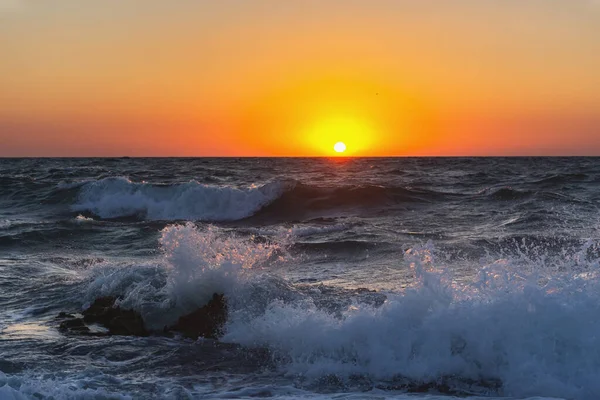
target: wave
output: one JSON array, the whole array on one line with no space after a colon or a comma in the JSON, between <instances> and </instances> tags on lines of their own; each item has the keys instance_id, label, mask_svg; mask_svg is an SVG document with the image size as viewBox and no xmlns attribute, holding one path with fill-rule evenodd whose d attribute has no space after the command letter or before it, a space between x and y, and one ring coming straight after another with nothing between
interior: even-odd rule
<instances>
[{"instance_id":1,"label":"wave","mask_svg":"<svg viewBox=\"0 0 600 400\"><path fill-rule=\"evenodd\" d=\"M414 285L404 292L386 293L387 299L381 307L353 304L340 316L328 313L307 300L297 303L272 301L263 314L250 320L246 318L231 319L225 339L251 347L262 346L269 348L281 360L288 373L316 380L330 376L343 384L358 379L386 382L393 388L395 382L439 383L452 376L453 385L464 385L470 391L472 382L495 382L493 391L488 384L479 394L510 396L556 396L578 399L598 398L600 394L598 355L600 324L595 316L600 312L598 259L586 259L582 253L564 261L563 267L569 267L568 272L559 273L539 260L523 267L524 260L501 259L481 266L477 279L467 284L457 284L445 269L436 269L431 245L408 250L405 256L415 275Z\"/></svg>"},{"instance_id":2,"label":"wave","mask_svg":"<svg viewBox=\"0 0 600 400\"><path fill-rule=\"evenodd\" d=\"M447 259L429 243L406 250L402 263L409 267L414 277L408 288L377 293L366 290L341 290L319 286L296 286L276 275L277 263L281 261L276 243L259 243L229 235L213 226L203 230L190 223L164 228L161 239L164 255L160 264L125 268L112 267L97 274L88 287L88 300L101 295L120 295L123 306L137 309L159 329L166 321L204 304L216 290L228 297L230 314L223 340L252 348L267 348L284 373L318 385L324 379L350 385L358 380L373 387L404 387L406 382L427 385L441 382L454 385L457 392L471 393L477 382L493 382L480 388L475 394L521 397L532 396L556 396L575 399L591 399L600 396L598 352L600 344L600 268L596 242L590 241L573 253L554 255L521 252L521 256L484 259L473 278L456 280L436 259Z\"/></svg>"},{"instance_id":3,"label":"wave","mask_svg":"<svg viewBox=\"0 0 600 400\"><path fill-rule=\"evenodd\" d=\"M292 245L292 248L297 251L309 252L308 251L316 252L320 254L326 254L329 256L336 253L348 257L354 256L358 253L361 253L369 250L386 248L387 243L359 240L339 240L337 241L329 241L297 242Z\"/></svg>"},{"instance_id":4,"label":"wave","mask_svg":"<svg viewBox=\"0 0 600 400\"><path fill-rule=\"evenodd\" d=\"M16 175L12 176L6 175L0 175L0 186L7 188L22 186L33 183L35 182L35 178L29 176L23 175Z\"/></svg>"},{"instance_id":5,"label":"wave","mask_svg":"<svg viewBox=\"0 0 600 400\"><path fill-rule=\"evenodd\" d=\"M86 290L86 301L90 303L97 297L106 296L116 296L121 298L120 303L123 307L136 309L141 313L149 328L159 329L172 324L181 316L189 313L206 304L215 292L223 293L231 299L235 298L236 294L243 293L247 276L251 269L254 274L266 267L275 265L281 258L281 248L277 242L255 243L253 239L227 235L221 230L212 225L201 230L189 221L186 225L171 225L164 228L161 232L160 242L162 254L159 260L145 264L118 265L108 262L96 265L91 272ZM263 281L262 288L271 287L271 292L275 293L278 283L270 284Z\"/></svg>"},{"instance_id":6,"label":"wave","mask_svg":"<svg viewBox=\"0 0 600 400\"><path fill-rule=\"evenodd\" d=\"M581 182L585 181L590 177L584 173L563 173L561 174L556 174L549 176L543 178L532 182L533 184L549 186L553 187L554 186L570 183L577 182Z\"/></svg>"},{"instance_id":7,"label":"wave","mask_svg":"<svg viewBox=\"0 0 600 400\"><path fill-rule=\"evenodd\" d=\"M128 393L117 393L101 387L97 388L98 385L86 385L81 383L91 381L93 376L96 379L99 372L87 370L78 374L77 378L73 378L69 380L63 379L53 374L46 374L42 377L36 376L7 375L0 370L0 399L26 400L33 399L104 399L129 400L133 397Z\"/></svg>"},{"instance_id":8,"label":"wave","mask_svg":"<svg viewBox=\"0 0 600 400\"><path fill-rule=\"evenodd\" d=\"M536 194L536 191L530 190L523 190L517 189L510 187L502 187L498 188L487 188L479 192L478 194L483 195L492 200L501 201L507 201L525 199L532 197Z\"/></svg>"},{"instance_id":9,"label":"wave","mask_svg":"<svg viewBox=\"0 0 600 400\"><path fill-rule=\"evenodd\" d=\"M445 195L437 192L399 187L387 187L372 185L353 185L338 187L322 187L307 185L291 181L276 181L257 186L241 189L233 187L208 185L195 182L167 185L161 185L145 183L136 183L121 177L73 184L61 184L60 190L79 190L76 203L72 207L73 211L90 213L101 218L112 218L135 217L152 220L232 221L253 217L271 220L291 220L321 217L323 212L374 209L395 206L409 202L431 202Z\"/></svg>"},{"instance_id":10,"label":"wave","mask_svg":"<svg viewBox=\"0 0 600 400\"><path fill-rule=\"evenodd\" d=\"M184 220L227 221L243 219L250 216L263 207L278 198L285 189L285 183L275 182L243 189L206 185L196 182L168 185L156 185L145 183L135 183L125 178L106 178L101 180L85 183L81 186L76 205L71 206L73 210L79 212L89 212L101 218L139 217L151 220Z\"/></svg>"},{"instance_id":11,"label":"wave","mask_svg":"<svg viewBox=\"0 0 600 400\"><path fill-rule=\"evenodd\" d=\"M569 203L590 204L590 201L575 197L574 197L569 193L565 193L545 190L518 189L508 186L506 187L497 187L487 188L479 192L477 197L482 196L486 199L498 202L544 200L557 201L565 204Z\"/></svg>"},{"instance_id":12,"label":"wave","mask_svg":"<svg viewBox=\"0 0 600 400\"><path fill-rule=\"evenodd\" d=\"M255 215L256 219L264 219L280 221L315 219L325 216L340 215L357 212L388 210L392 208L405 206L409 203L430 203L451 195L427 190L401 187L397 186L387 187L376 185L350 185L334 187L322 187L296 183L273 202L263 208Z\"/></svg>"},{"instance_id":13,"label":"wave","mask_svg":"<svg viewBox=\"0 0 600 400\"><path fill-rule=\"evenodd\" d=\"M280 236L291 235L294 237L318 236L336 232L340 232L346 230L353 225L347 223L339 224L333 223L336 221L332 219L330 220L312 220L316 223L321 223L321 225L316 224L308 225L295 225L289 228L279 227L265 227L255 228L251 227L243 230L242 231L265 236Z\"/></svg>"},{"instance_id":14,"label":"wave","mask_svg":"<svg viewBox=\"0 0 600 400\"><path fill-rule=\"evenodd\" d=\"M32 183L30 188L13 186L7 194L12 201L19 199L18 206L33 209L49 207L52 213L71 218L77 215L107 219L129 218L158 221L170 221L181 220L214 222L237 221L249 219L249 223L272 223L317 220L324 217L335 218L359 215L378 215L384 212L400 212L419 205L434 204L457 200L466 202L477 201L503 202L544 200L585 204L590 203L566 193L519 187L501 186L490 187L476 193L453 193L395 185L389 186L370 184L349 184L322 186L289 180L279 180L243 188L233 186L212 184L193 181L184 183L164 184L135 182L123 177L111 177L71 182L64 181L54 185ZM67 207L75 214L71 216Z\"/></svg>"}]
</instances>

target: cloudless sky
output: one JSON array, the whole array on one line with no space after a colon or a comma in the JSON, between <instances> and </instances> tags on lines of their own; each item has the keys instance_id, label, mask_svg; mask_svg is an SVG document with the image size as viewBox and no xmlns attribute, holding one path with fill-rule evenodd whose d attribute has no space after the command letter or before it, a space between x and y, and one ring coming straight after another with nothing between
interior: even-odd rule
<instances>
[{"instance_id":1,"label":"cloudless sky","mask_svg":"<svg viewBox=\"0 0 600 400\"><path fill-rule=\"evenodd\" d=\"M54 0L0 0L0 156L251 156L332 155L334 142L345 141L350 155L600 155L600 2L589 0L282 0L156 1L113 0L95 1Z\"/></svg>"}]
</instances>

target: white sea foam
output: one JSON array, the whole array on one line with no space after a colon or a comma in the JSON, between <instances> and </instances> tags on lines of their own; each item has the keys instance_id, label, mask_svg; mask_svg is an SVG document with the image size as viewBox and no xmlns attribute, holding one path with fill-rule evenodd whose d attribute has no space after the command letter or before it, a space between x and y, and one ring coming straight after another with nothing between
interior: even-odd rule
<instances>
[{"instance_id":1,"label":"white sea foam","mask_svg":"<svg viewBox=\"0 0 600 400\"><path fill-rule=\"evenodd\" d=\"M478 281L465 284L455 283L444 269L436 269L431 248L427 247L410 250L405 257L415 272L415 286L402 293L388 293L388 300L379 308L352 305L341 319L306 303L294 304L277 301L270 303L265 313L249 321L243 318L230 320L226 340L250 346L265 346L291 361L284 366L289 373L316 378L328 374L342 376L365 375L375 379L388 380L401 376L418 381L435 381L441 377L457 377L461 379L497 379L503 383L499 394L518 397L542 395L579 399L595 399L600 397L600 384L596 378L600 373L600 293L598 260L590 258L586 250L562 260L544 264L544 260L536 260L537 266L522 260L501 260L482 266Z\"/></svg>"},{"instance_id":2,"label":"white sea foam","mask_svg":"<svg viewBox=\"0 0 600 400\"><path fill-rule=\"evenodd\" d=\"M150 328L160 329L175 322L178 317L206 304L214 293L223 293L233 302L252 284L248 284L248 271L252 270L251 276L256 282L263 268L282 260L279 254L280 246L276 243L254 243L252 238L241 238L225 234L221 229L211 226L201 230L189 221L186 225L170 225L163 229L160 240L163 256L155 263L116 265L112 263L105 263L94 268L87 295L88 303L99 296L113 295L122 297L121 306L128 308L133 308L141 312Z\"/></svg>"},{"instance_id":3,"label":"white sea foam","mask_svg":"<svg viewBox=\"0 0 600 400\"><path fill-rule=\"evenodd\" d=\"M598 244L590 241L580 251L556 257L483 259L476 280L456 281L444 266L436 262L434 248L429 244L406 251L403 262L414 270L414 284L407 289L386 293L387 301L378 308L355 303L340 315L332 314L317 306L312 299L275 274L268 266L278 260L278 246L227 235L218 228L200 229L189 223L164 228L160 241L165 253L160 263L132 268L111 268L96 277L90 288L90 299L100 294L121 294L123 306L137 308L158 328L165 325L165 316L172 319L204 304L214 292L224 292L231 307L224 340L250 346L267 347L283 361L281 368L289 374L310 379L334 374L344 379L359 375L375 380L392 380L400 376L416 381L436 381L443 377L470 380L493 379L503 383L499 392L489 394L514 397L553 396L575 399L595 399L600 397L600 319L600 263L596 257Z\"/></svg>"},{"instance_id":4,"label":"white sea foam","mask_svg":"<svg viewBox=\"0 0 600 400\"><path fill-rule=\"evenodd\" d=\"M251 239L243 239L232 236L223 236L218 228L212 226L202 231L198 230L192 223L186 225L170 226L163 230L160 242L165 252L167 263L168 279L166 288L170 297L177 304L185 308L199 307L205 304L215 292L220 293L233 297L236 287L240 282L244 282L245 272L252 269L256 275L269 260L273 261L279 247L275 244L253 243Z\"/></svg>"},{"instance_id":5,"label":"white sea foam","mask_svg":"<svg viewBox=\"0 0 600 400\"><path fill-rule=\"evenodd\" d=\"M75 219L75 220L77 223L81 223L94 222L94 219L92 218L86 217L82 215L78 215Z\"/></svg>"},{"instance_id":6,"label":"white sea foam","mask_svg":"<svg viewBox=\"0 0 600 400\"><path fill-rule=\"evenodd\" d=\"M243 188L205 185L194 181L186 183L170 185L156 185L145 183L135 183L125 178L108 178L84 184L80 190L77 203L72 207L74 211L88 211L102 218L112 218L132 216L140 216L153 220L188 220L219 221L238 220L250 216L279 197L287 186L281 182L273 182L258 186Z\"/></svg>"},{"instance_id":7,"label":"white sea foam","mask_svg":"<svg viewBox=\"0 0 600 400\"><path fill-rule=\"evenodd\" d=\"M16 376L6 375L0 371L0 399L5 400L55 399L67 400L84 399L94 399L131 400L133 397L127 394L109 391L104 388L89 388L89 381L93 379L83 374L77 377L73 377L68 380L62 380L57 377L52 377L52 374L46 374L43 378L32 376Z\"/></svg>"},{"instance_id":8,"label":"white sea foam","mask_svg":"<svg viewBox=\"0 0 600 400\"><path fill-rule=\"evenodd\" d=\"M156 398L172 400L185 399L255 399L261 397L266 393L271 393L273 399L282 400L327 400L333 397L328 394L321 394L302 390L292 386L268 385L227 385L216 390L214 385L207 385L197 384L192 388L179 385L175 380L145 378L153 382L147 386L154 385L153 393L141 393L137 391L133 394L128 394L126 390L118 391L114 384L116 378L109 375L104 375L98 371L92 370L66 377L47 374L40 376L26 374L22 376L14 375L6 375L0 372L0 400L75 400L87 399L100 400L130 400L152 396ZM412 394L394 394L376 390L371 392L355 393L349 393L335 396L349 400L379 400L383 399L406 400L459 400L465 398L432 395L416 396ZM469 400L492 400L497 399L490 397L468 397ZM537 397L523 400L557 400L559 399ZM107 388L101 386L103 380L107 381Z\"/></svg>"}]
</instances>

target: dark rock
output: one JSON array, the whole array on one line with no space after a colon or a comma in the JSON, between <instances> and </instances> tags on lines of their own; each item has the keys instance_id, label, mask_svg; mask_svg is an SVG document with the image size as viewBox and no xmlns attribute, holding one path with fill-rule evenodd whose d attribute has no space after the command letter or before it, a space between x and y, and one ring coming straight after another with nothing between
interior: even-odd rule
<instances>
[{"instance_id":1,"label":"dark rock","mask_svg":"<svg viewBox=\"0 0 600 400\"><path fill-rule=\"evenodd\" d=\"M150 332L146 330L143 319L139 313L133 310L123 309L116 305L118 298L110 296L97 298L83 313L83 318L78 318L71 314L60 313L57 319L66 319L60 323L60 330L73 333L102 336L109 335L134 336L148 336ZM169 336L178 333L187 338L196 339L203 337L209 339L218 339L222 334L222 330L227 317L227 307L224 295L215 293L209 303L193 312L180 318L176 324L163 330L162 335ZM97 325L106 328L108 332L97 332ZM89 329L89 324L94 329Z\"/></svg>"},{"instance_id":2,"label":"dark rock","mask_svg":"<svg viewBox=\"0 0 600 400\"><path fill-rule=\"evenodd\" d=\"M78 318L72 318L74 319L69 319L62 322L59 327L60 330L65 331L81 333L85 333L90 331L88 327L87 327L82 319Z\"/></svg>"},{"instance_id":3,"label":"dark rock","mask_svg":"<svg viewBox=\"0 0 600 400\"><path fill-rule=\"evenodd\" d=\"M149 332L145 329L144 322L140 314L132 310L125 310L115 305L117 298L108 296L96 299L89 308L83 311L84 322L89 324L92 323L101 325L108 329L108 335L136 336L148 336Z\"/></svg>"},{"instance_id":4,"label":"dark rock","mask_svg":"<svg viewBox=\"0 0 600 400\"><path fill-rule=\"evenodd\" d=\"M215 293L209 303L195 311L187 315L180 317L177 323L171 327L166 329L166 331L175 331L190 339L197 339L201 337L212 339L218 339L222 334L222 330L227 318L227 306L224 295Z\"/></svg>"},{"instance_id":5,"label":"dark rock","mask_svg":"<svg viewBox=\"0 0 600 400\"><path fill-rule=\"evenodd\" d=\"M87 323L98 323L102 325L106 325L110 323L111 320L119 314L120 307L118 311L114 306L117 298L110 296L102 297L97 299L82 313L84 317L84 321Z\"/></svg>"},{"instance_id":6,"label":"dark rock","mask_svg":"<svg viewBox=\"0 0 600 400\"><path fill-rule=\"evenodd\" d=\"M114 335L133 336L148 336L148 332L145 328L143 320L139 314L131 310L125 310L120 312L122 314L113 318L106 326L110 334Z\"/></svg>"}]
</instances>

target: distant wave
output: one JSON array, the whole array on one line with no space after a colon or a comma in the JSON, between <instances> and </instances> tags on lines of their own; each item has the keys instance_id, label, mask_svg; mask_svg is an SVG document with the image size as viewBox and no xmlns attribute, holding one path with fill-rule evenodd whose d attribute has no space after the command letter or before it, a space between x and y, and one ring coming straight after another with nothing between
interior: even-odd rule
<instances>
[{"instance_id":1,"label":"distant wave","mask_svg":"<svg viewBox=\"0 0 600 400\"><path fill-rule=\"evenodd\" d=\"M524 189L518 189L508 186L503 187L497 187L487 188L479 192L477 196L483 196L488 199L494 201L517 201L535 198L536 199L556 199L565 202L581 202L586 203L587 201L579 199L570 195L570 194L557 191L552 191L545 189L538 190Z\"/></svg>"},{"instance_id":2,"label":"distant wave","mask_svg":"<svg viewBox=\"0 0 600 400\"><path fill-rule=\"evenodd\" d=\"M579 182L584 181L590 177L586 174L582 173L565 173L561 174L557 174L546 177L531 183L535 184L553 186L573 182Z\"/></svg>"},{"instance_id":3,"label":"distant wave","mask_svg":"<svg viewBox=\"0 0 600 400\"><path fill-rule=\"evenodd\" d=\"M354 210L374 210L385 209L410 203L428 203L445 198L448 194L432 191L395 186L387 187L376 185L351 185L332 187L322 187L303 184L298 183L286 191L277 199L259 211L255 217L278 220L297 220L321 217L325 215L330 215L336 211L343 212Z\"/></svg>"},{"instance_id":4,"label":"distant wave","mask_svg":"<svg viewBox=\"0 0 600 400\"><path fill-rule=\"evenodd\" d=\"M521 190L515 189L511 187L502 187L498 188L489 188L482 191L478 194L484 195L490 199L495 200L502 201L506 201L524 199L534 196L536 192L529 190Z\"/></svg>"},{"instance_id":5,"label":"distant wave","mask_svg":"<svg viewBox=\"0 0 600 400\"><path fill-rule=\"evenodd\" d=\"M71 207L74 211L91 213L101 218L138 217L153 220L189 220L220 221L239 220L251 215L280 196L285 187L285 183L276 182L244 189L207 185L196 182L168 185L159 185L144 183L135 183L123 177L109 178L82 184L76 204Z\"/></svg>"},{"instance_id":6,"label":"distant wave","mask_svg":"<svg viewBox=\"0 0 600 400\"><path fill-rule=\"evenodd\" d=\"M79 190L76 202L72 207L73 212L87 212L104 219L130 217L154 220L178 220L231 221L244 219L253 216L277 220L292 220L297 218L318 217L320 212L333 210L364 209L392 206L408 202L430 202L445 195L437 192L396 187L387 187L372 185L329 187L312 186L291 181L277 181L247 188L240 188L202 184L194 181L180 184L166 185L133 182L122 176L77 184L63 185L58 189L69 190Z\"/></svg>"}]
</instances>

